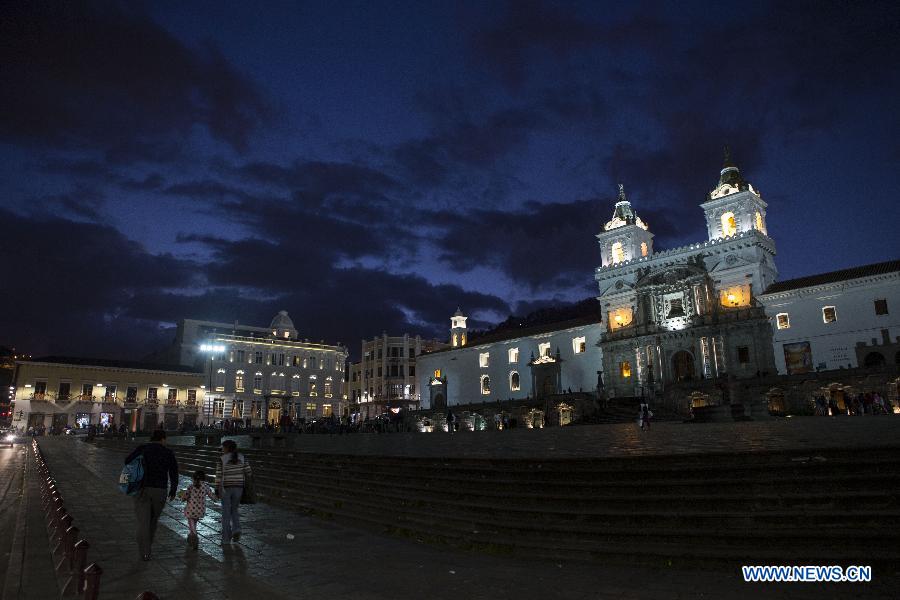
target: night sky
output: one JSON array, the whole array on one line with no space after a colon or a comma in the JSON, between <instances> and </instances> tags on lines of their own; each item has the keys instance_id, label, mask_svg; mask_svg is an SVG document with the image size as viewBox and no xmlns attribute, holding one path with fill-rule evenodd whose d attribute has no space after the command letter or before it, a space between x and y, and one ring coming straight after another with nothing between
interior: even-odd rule
<instances>
[{"instance_id":1,"label":"night sky","mask_svg":"<svg viewBox=\"0 0 900 600\"><path fill-rule=\"evenodd\" d=\"M743 174L768 201L768 232L777 242L780 279L897 258L900 217L900 6L897 2L573 3L513 2L192 2L149 3L3 2L0 12L0 253L4 269L0 308L0 343L31 352L136 359L170 341L175 321L186 317L266 325L278 309L287 309L304 338L346 344L357 354L360 339L387 332L447 336L450 315L461 305L476 328L549 304L577 301L594 294L593 269L600 261L595 235L612 213L618 181L655 236L657 251L707 239L700 203L716 184L726 143Z\"/></svg>"}]
</instances>

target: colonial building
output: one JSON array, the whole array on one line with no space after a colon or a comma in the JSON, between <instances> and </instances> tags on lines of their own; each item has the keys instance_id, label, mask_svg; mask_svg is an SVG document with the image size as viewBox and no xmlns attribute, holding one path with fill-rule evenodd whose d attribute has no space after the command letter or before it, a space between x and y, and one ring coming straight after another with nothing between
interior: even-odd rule
<instances>
[{"instance_id":1,"label":"colonial building","mask_svg":"<svg viewBox=\"0 0 900 600\"><path fill-rule=\"evenodd\" d=\"M430 352L445 348L448 344L435 340L424 340L419 336L411 337L407 334L400 336L388 336L386 333L371 340L363 340L361 347L361 361L351 366L349 386L350 398L359 411L359 417L363 419L375 417L391 411L408 410L416 410L420 407L421 389L417 384L416 360L424 352Z\"/></svg>"},{"instance_id":2,"label":"colonial building","mask_svg":"<svg viewBox=\"0 0 900 600\"><path fill-rule=\"evenodd\" d=\"M30 360L17 360L14 381L15 404L12 424L16 427L84 427L91 425L116 427L124 423L130 431L152 430L161 425L170 430L197 424L199 410L206 398L206 374L191 367L95 359L64 357L47 357Z\"/></svg>"},{"instance_id":3,"label":"colonial building","mask_svg":"<svg viewBox=\"0 0 900 600\"><path fill-rule=\"evenodd\" d=\"M492 406L499 402L526 400L534 401L537 408L545 409L545 400L570 392L593 393L597 390L601 352L598 345L601 334L600 318L597 312L576 318L528 327L504 330L474 338L467 334L464 315L458 311L451 319L451 347L422 355L418 360L418 381L423 393L423 408L442 410L453 406L486 403Z\"/></svg>"},{"instance_id":4,"label":"colonial building","mask_svg":"<svg viewBox=\"0 0 900 600\"><path fill-rule=\"evenodd\" d=\"M900 341L900 260L875 264L779 282L772 285L759 297L771 322L774 335L774 359L779 373L787 374L860 367L878 367L893 363L900 365L900 356L897 345Z\"/></svg>"},{"instance_id":5,"label":"colonial building","mask_svg":"<svg viewBox=\"0 0 900 600\"><path fill-rule=\"evenodd\" d=\"M348 402L344 379L347 351L345 347L301 340L287 311L280 311L267 328L186 319L179 322L175 341L169 355L177 356L182 363L204 369L207 374L210 393L203 407L202 420L206 424L227 419L258 425L280 421L283 416L289 416L294 420L307 420L344 414Z\"/></svg>"},{"instance_id":6,"label":"colonial building","mask_svg":"<svg viewBox=\"0 0 900 600\"><path fill-rule=\"evenodd\" d=\"M776 371L772 355L772 333L758 295L775 281L777 272L774 261L776 243L766 234L766 205L757 189L744 180L738 168L727 157L717 185L701 205L706 221L708 240L666 251L654 252L651 228L636 215L621 185L613 216L597 237L601 250L601 265L595 273L606 323L601 342L605 391L610 397L651 395L663 391L669 384L702 379L750 377Z\"/></svg>"}]
</instances>

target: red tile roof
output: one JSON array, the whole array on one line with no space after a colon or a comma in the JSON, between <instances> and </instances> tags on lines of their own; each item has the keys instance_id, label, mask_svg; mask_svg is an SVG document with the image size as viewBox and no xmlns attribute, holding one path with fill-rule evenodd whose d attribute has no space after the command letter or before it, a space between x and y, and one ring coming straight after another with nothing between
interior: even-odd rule
<instances>
[{"instance_id":1,"label":"red tile roof","mask_svg":"<svg viewBox=\"0 0 900 600\"><path fill-rule=\"evenodd\" d=\"M798 278L774 283L765 290L764 294L782 292L791 290L870 276L890 273L900 271L900 259L856 267Z\"/></svg>"}]
</instances>

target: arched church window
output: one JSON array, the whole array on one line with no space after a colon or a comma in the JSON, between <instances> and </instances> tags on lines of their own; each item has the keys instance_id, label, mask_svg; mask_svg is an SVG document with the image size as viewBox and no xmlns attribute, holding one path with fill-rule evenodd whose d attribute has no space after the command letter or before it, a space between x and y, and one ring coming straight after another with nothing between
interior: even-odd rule
<instances>
[{"instance_id":1,"label":"arched church window","mask_svg":"<svg viewBox=\"0 0 900 600\"><path fill-rule=\"evenodd\" d=\"M648 246L646 242L642 242L640 247L641 249L641 256L645 258L648 254Z\"/></svg>"},{"instance_id":2,"label":"arched church window","mask_svg":"<svg viewBox=\"0 0 900 600\"><path fill-rule=\"evenodd\" d=\"M621 242L616 242L612 244L611 251L612 263L618 263L624 261L624 251L623 246Z\"/></svg>"},{"instance_id":3,"label":"arched church window","mask_svg":"<svg viewBox=\"0 0 900 600\"><path fill-rule=\"evenodd\" d=\"M518 371L512 371L510 374L510 391L516 391L520 390L520 377Z\"/></svg>"},{"instance_id":4,"label":"arched church window","mask_svg":"<svg viewBox=\"0 0 900 600\"><path fill-rule=\"evenodd\" d=\"M722 233L725 238L736 234L737 228L734 212L725 212L721 217Z\"/></svg>"},{"instance_id":5,"label":"arched church window","mask_svg":"<svg viewBox=\"0 0 900 600\"><path fill-rule=\"evenodd\" d=\"M490 395L490 376L485 375L481 377L481 393L484 395Z\"/></svg>"},{"instance_id":6,"label":"arched church window","mask_svg":"<svg viewBox=\"0 0 900 600\"><path fill-rule=\"evenodd\" d=\"M762 232L765 232L763 221L761 214L758 210L755 214L755 217L756 229Z\"/></svg>"}]
</instances>

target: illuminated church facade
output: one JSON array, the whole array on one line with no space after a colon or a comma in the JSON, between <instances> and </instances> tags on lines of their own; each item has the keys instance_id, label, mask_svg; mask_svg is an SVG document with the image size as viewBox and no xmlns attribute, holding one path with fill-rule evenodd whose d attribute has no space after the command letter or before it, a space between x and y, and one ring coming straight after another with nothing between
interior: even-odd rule
<instances>
[{"instance_id":1,"label":"illuminated church facade","mask_svg":"<svg viewBox=\"0 0 900 600\"><path fill-rule=\"evenodd\" d=\"M700 206L705 217L708 237L705 241L661 252L654 252L651 228L635 213L621 185L613 216L598 235L602 264L594 271L606 324L601 343L606 393L610 396L639 396L663 390L671 384L731 376L738 378L774 373L771 325L757 297L776 280L775 245L766 230L766 204L758 190L744 180L737 166L726 157L719 181Z\"/></svg>"}]
</instances>

